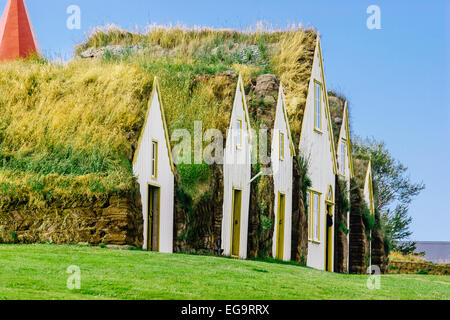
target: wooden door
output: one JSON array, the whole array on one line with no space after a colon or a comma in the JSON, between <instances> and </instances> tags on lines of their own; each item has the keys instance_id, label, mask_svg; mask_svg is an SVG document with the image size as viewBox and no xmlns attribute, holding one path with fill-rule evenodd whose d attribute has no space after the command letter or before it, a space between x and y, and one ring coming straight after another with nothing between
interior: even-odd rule
<instances>
[{"instance_id":1,"label":"wooden door","mask_svg":"<svg viewBox=\"0 0 450 320\"><path fill-rule=\"evenodd\" d=\"M325 270L331 272L333 271L333 227L334 229L333 222L333 206L331 205L327 205L326 226L327 224L326 233L326 249L325 256L326 254L325 265Z\"/></svg>"},{"instance_id":2,"label":"wooden door","mask_svg":"<svg viewBox=\"0 0 450 320\"><path fill-rule=\"evenodd\" d=\"M232 256L239 256L240 244L240 233L241 217L242 191L238 190L234 190L233 195L233 213L232 240L232 245L231 252Z\"/></svg>"},{"instance_id":3,"label":"wooden door","mask_svg":"<svg viewBox=\"0 0 450 320\"><path fill-rule=\"evenodd\" d=\"M159 251L159 228L160 220L160 191L158 187L148 186L148 209L147 230L148 234L147 235L147 250L152 251Z\"/></svg>"},{"instance_id":4,"label":"wooden door","mask_svg":"<svg viewBox=\"0 0 450 320\"><path fill-rule=\"evenodd\" d=\"M278 212L277 216L278 220L277 227L277 235L276 258L280 260L283 260L284 252L284 243L285 221L285 195L280 193L278 199Z\"/></svg>"}]
</instances>

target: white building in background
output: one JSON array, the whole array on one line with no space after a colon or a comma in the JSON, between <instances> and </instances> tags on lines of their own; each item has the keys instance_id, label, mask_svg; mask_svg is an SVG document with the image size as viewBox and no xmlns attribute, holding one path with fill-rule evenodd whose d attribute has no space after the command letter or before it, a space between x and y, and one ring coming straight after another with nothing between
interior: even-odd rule
<instances>
[{"instance_id":1,"label":"white building in background","mask_svg":"<svg viewBox=\"0 0 450 320\"><path fill-rule=\"evenodd\" d=\"M271 153L271 159L273 174L275 198L274 211L275 220L273 239L272 256L278 259L287 261L291 260L292 216L293 173L293 158L295 155L295 147L291 135L282 84L280 84L272 138Z\"/></svg>"},{"instance_id":2,"label":"white building in background","mask_svg":"<svg viewBox=\"0 0 450 320\"><path fill-rule=\"evenodd\" d=\"M159 84L156 77L153 84L153 90L146 115L144 125L142 129L133 161L133 172L136 177L140 187L144 225L144 241L143 248L148 250L169 253L173 252L174 197L174 177L175 169L173 163L169 137L167 129Z\"/></svg>"},{"instance_id":3,"label":"white building in background","mask_svg":"<svg viewBox=\"0 0 450 320\"><path fill-rule=\"evenodd\" d=\"M223 255L237 257L243 259L247 258L248 227L250 196L251 164L251 129L242 78L243 77L239 76L233 107L231 114L229 129L227 133L226 144L224 151L224 160L223 171L224 187L223 210L221 246L223 250Z\"/></svg>"},{"instance_id":4,"label":"white building in background","mask_svg":"<svg viewBox=\"0 0 450 320\"><path fill-rule=\"evenodd\" d=\"M375 207L373 193L372 172L371 164L371 160L369 160L367 165L367 169L365 173L364 185L364 189L363 193L364 195L364 199L372 215L376 214L375 213Z\"/></svg>"},{"instance_id":5,"label":"white building in background","mask_svg":"<svg viewBox=\"0 0 450 320\"><path fill-rule=\"evenodd\" d=\"M334 210L335 176L337 172L336 155L329 107L320 41L320 37L317 37L314 59L306 104L303 117L299 148L300 155L308 162L308 175L311 180L312 184L307 193L308 221L308 250L307 265L320 270L334 271Z\"/></svg>"},{"instance_id":6,"label":"white building in background","mask_svg":"<svg viewBox=\"0 0 450 320\"><path fill-rule=\"evenodd\" d=\"M339 134L336 145L337 160L338 172L338 176L340 180L345 181L346 187L346 193L348 197L348 201L350 204L350 181L354 176L353 162L352 155L352 145L350 133L349 117L348 104L346 100L342 112L343 113L339 115L342 119L342 123L339 129ZM347 235L347 241L346 262L347 270L349 270L349 242L350 232ZM346 221L347 223L346 228L350 231L350 211L347 212Z\"/></svg>"}]
</instances>

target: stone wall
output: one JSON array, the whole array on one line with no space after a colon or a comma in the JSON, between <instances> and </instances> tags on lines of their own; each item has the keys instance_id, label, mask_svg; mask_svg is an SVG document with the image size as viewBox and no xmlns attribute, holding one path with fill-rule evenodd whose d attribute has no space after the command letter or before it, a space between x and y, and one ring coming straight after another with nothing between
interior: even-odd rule
<instances>
[{"instance_id":1,"label":"stone wall","mask_svg":"<svg viewBox=\"0 0 450 320\"><path fill-rule=\"evenodd\" d=\"M385 250L384 241L384 235L381 229L377 228L372 232L372 244L371 257L372 265L374 265L379 266L380 270L383 274L387 273L388 263L387 264L388 260ZM376 218L379 219L379 217Z\"/></svg>"},{"instance_id":2,"label":"stone wall","mask_svg":"<svg viewBox=\"0 0 450 320\"><path fill-rule=\"evenodd\" d=\"M336 201L335 208L335 246L334 267L334 271L340 273L348 273L348 267L347 269L348 259L348 255L349 245L347 235L344 231L339 228L341 223L347 226L347 211L343 208L344 204L340 199L345 196L345 192L341 188L340 179L336 176L335 191L335 197Z\"/></svg>"},{"instance_id":3,"label":"stone wall","mask_svg":"<svg viewBox=\"0 0 450 320\"><path fill-rule=\"evenodd\" d=\"M102 244L142 246L143 238L143 222L140 198L138 195L123 195L119 196L111 196L101 202L88 203L75 207L65 208L56 206L40 209L13 208L0 211L0 243L19 243L23 244L48 242L56 244L87 243L94 245Z\"/></svg>"},{"instance_id":4,"label":"stone wall","mask_svg":"<svg viewBox=\"0 0 450 320\"><path fill-rule=\"evenodd\" d=\"M389 274L418 274L441 275L450 275L450 264L436 264L429 262L419 262L397 261L389 261Z\"/></svg>"},{"instance_id":5,"label":"stone wall","mask_svg":"<svg viewBox=\"0 0 450 320\"><path fill-rule=\"evenodd\" d=\"M365 227L361 213L361 207L364 200L363 199L362 190L352 184L351 189L351 199L350 222L350 227L349 260L349 272L353 274L365 274L367 270L366 265L366 259L368 252L368 246L369 244L367 239Z\"/></svg>"},{"instance_id":6,"label":"stone wall","mask_svg":"<svg viewBox=\"0 0 450 320\"><path fill-rule=\"evenodd\" d=\"M253 182L250 189L250 204L249 208L248 239L247 248L248 258L255 258L259 256L259 242L260 220L260 210L258 202L257 192L258 190L257 185L258 180ZM251 176L254 177L255 175L255 170L252 165L252 172Z\"/></svg>"}]
</instances>

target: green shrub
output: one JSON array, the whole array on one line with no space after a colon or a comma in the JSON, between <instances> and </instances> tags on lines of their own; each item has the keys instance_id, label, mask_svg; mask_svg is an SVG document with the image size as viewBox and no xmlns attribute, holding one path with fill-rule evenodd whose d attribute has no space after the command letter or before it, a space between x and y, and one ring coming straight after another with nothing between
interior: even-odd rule
<instances>
[{"instance_id":1,"label":"green shrub","mask_svg":"<svg viewBox=\"0 0 450 320\"><path fill-rule=\"evenodd\" d=\"M419 274L424 275L428 275L429 273L430 272L422 269L421 269L416 273Z\"/></svg>"},{"instance_id":2,"label":"green shrub","mask_svg":"<svg viewBox=\"0 0 450 320\"><path fill-rule=\"evenodd\" d=\"M375 217L370 211L366 204L364 203L361 207L361 216L362 214L364 224L366 228L366 231L372 231L374 227L375 223Z\"/></svg>"},{"instance_id":3,"label":"green shrub","mask_svg":"<svg viewBox=\"0 0 450 320\"><path fill-rule=\"evenodd\" d=\"M16 231L12 231L10 235L11 237L11 242L14 244L18 243L18 233Z\"/></svg>"},{"instance_id":4,"label":"green shrub","mask_svg":"<svg viewBox=\"0 0 450 320\"><path fill-rule=\"evenodd\" d=\"M342 232L346 235L348 235L350 231L347 227L343 220L339 221L338 227L338 231Z\"/></svg>"}]
</instances>

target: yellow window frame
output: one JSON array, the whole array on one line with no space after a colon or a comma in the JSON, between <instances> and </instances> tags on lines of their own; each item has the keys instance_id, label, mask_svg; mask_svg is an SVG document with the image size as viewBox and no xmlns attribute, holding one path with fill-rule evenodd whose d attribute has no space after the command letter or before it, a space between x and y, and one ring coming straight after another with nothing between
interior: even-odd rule
<instances>
[{"instance_id":1,"label":"yellow window frame","mask_svg":"<svg viewBox=\"0 0 450 320\"><path fill-rule=\"evenodd\" d=\"M372 175L370 171L369 176L369 192L370 206L370 210L372 215L375 215L374 199L373 196L373 190Z\"/></svg>"},{"instance_id":2,"label":"yellow window frame","mask_svg":"<svg viewBox=\"0 0 450 320\"><path fill-rule=\"evenodd\" d=\"M243 140L243 122L241 118L237 118L236 121L237 122L239 122L239 143L236 143L236 148L242 148Z\"/></svg>"},{"instance_id":3,"label":"yellow window frame","mask_svg":"<svg viewBox=\"0 0 450 320\"><path fill-rule=\"evenodd\" d=\"M321 213L321 199L322 193L309 189L308 191L310 199L309 200L308 213L309 217L308 222L308 240L314 243L320 243L321 239L320 225L321 225L320 221ZM317 239L315 239L314 234L314 223L315 219L314 214L314 196L318 196L318 221L317 225L318 231L318 235Z\"/></svg>"},{"instance_id":4,"label":"yellow window frame","mask_svg":"<svg viewBox=\"0 0 450 320\"><path fill-rule=\"evenodd\" d=\"M320 133L322 133L322 110L323 106L322 105L322 83L316 80L314 80L314 130ZM319 88L319 127L317 127L317 121L316 123L317 113L316 103L317 99L317 85Z\"/></svg>"},{"instance_id":5,"label":"yellow window frame","mask_svg":"<svg viewBox=\"0 0 450 320\"><path fill-rule=\"evenodd\" d=\"M347 160L346 162L347 150L348 146L346 140L342 138L339 152L340 161L339 162L339 172L341 176L345 177L345 176L347 172L346 167L347 169ZM344 154L342 151L343 145L345 147Z\"/></svg>"},{"instance_id":6,"label":"yellow window frame","mask_svg":"<svg viewBox=\"0 0 450 320\"><path fill-rule=\"evenodd\" d=\"M306 200L307 211L308 225L308 240L311 241L312 241L312 226L311 207L311 192L308 190L307 189L306 195L307 199Z\"/></svg>"},{"instance_id":7,"label":"yellow window frame","mask_svg":"<svg viewBox=\"0 0 450 320\"><path fill-rule=\"evenodd\" d=\"M279 158L280 160L284 160L285 158L285 135L280 129L279 134Z\"/></svg>"},{"instance_id":8,"label":"yellow window frame","mask_svg":"<svg viewBox=\"0 0 450 320\"><path fill-rule=\"evenodd\" d=\"M151 161L152 165L152 169L151 174L152 178L156 180L158 176L158 155L159 149L158 151L159 145L159 144L157 140L156 139L152 139ZM153 149L154 147L154 151Z\"/></svg>"}]
</instances>

